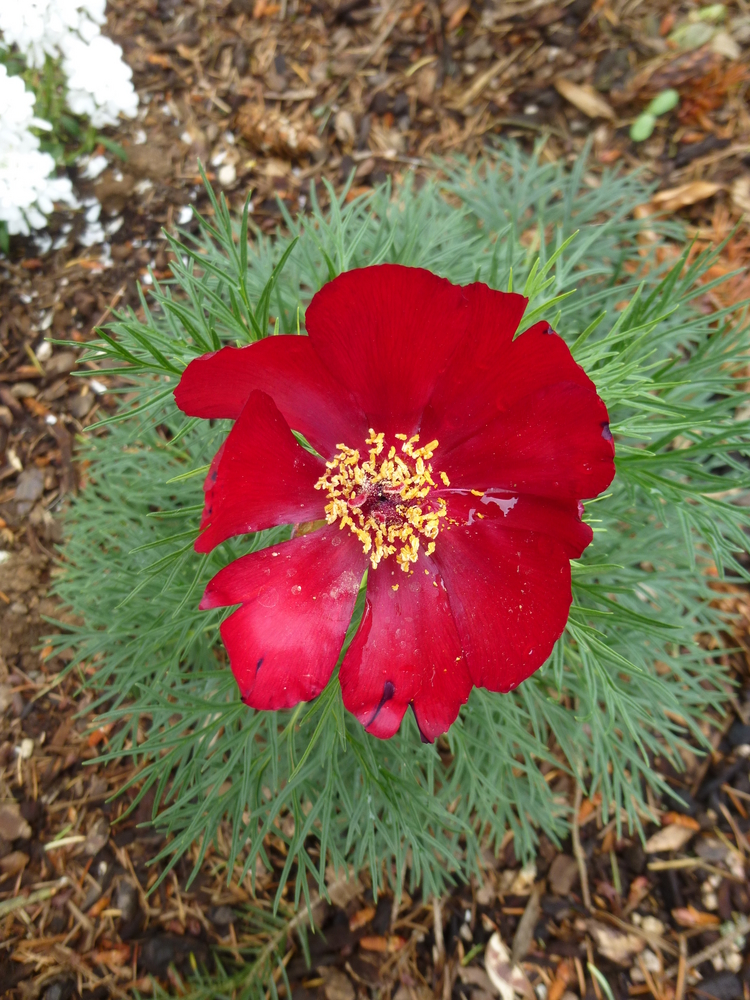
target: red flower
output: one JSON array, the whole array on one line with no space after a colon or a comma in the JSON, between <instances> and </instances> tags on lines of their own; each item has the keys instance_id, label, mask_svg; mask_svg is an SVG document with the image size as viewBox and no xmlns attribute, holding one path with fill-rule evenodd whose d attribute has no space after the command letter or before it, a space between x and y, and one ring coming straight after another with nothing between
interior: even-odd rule
<instances>
[{"instance_id":1,"label":"red flower","mask_svg":"<svg viewBox=\"0 0 750 1000\"><path fill-rule=\"evenodd\" d=\"M423 739L431 741L449 728L474 684L502 693L513 689L544 663L565 626L571 601L570 559L579 557L593 537L579 499L597 496L612 481L614 447L604 404L560 337L543 321L513 339L527 302L520 294L495 292L479 282L461 288L423 269L383 264L343 273L316 293L306 313L308 336L275 335L243 348L228 347L192 361L174 393L179 407L188 415L237 421L214 460L205 485L206 503L196 551L207 552L229 537L287 523L318 522L313 531L235 560L210 581L200 607L240 606L220 627L243 700L256 709L284 709L319 695L335 667L365 570L369 569L364 617L339 669L344 703L372 735L391 737L411 704ZM302 434L322 458L302 448L289 428Z\"/></svg>"}]
</instances>

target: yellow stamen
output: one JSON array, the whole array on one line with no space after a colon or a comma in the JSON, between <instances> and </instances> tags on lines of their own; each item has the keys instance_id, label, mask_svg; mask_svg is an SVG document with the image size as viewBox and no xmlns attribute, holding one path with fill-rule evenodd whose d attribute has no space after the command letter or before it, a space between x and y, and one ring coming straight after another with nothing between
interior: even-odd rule
<instances>
[{"instance_id":1,"label":"yellow stamen","mask_svg":"<svg viewBox=\"0 0 750 1000\"><path fill-rule=\"evenodd\" d=\"M446 515L446 501L441 498L427 502L430 491L436 485L429 462L439 443L436 439L418 448L419 435L394 434L395 438L403 443L400 449L406 460L396 453L396 447L391 444L385 456L385 435L370 428L366 444L368 448L366 460L360 461L361 452L341 443L334 458L326 463L326 471L314 488L327 490L328 502L325 507L326 520L330 525L338 521L340 530L346 527L360 540L373 568L384 558L394 555L402 570L408 573L418 559L422 539L429 539L424 553L429 556L434 552L441 521ZM449 486L447 475L439 473L442 482Z\"/></svg>"}]
</instances>

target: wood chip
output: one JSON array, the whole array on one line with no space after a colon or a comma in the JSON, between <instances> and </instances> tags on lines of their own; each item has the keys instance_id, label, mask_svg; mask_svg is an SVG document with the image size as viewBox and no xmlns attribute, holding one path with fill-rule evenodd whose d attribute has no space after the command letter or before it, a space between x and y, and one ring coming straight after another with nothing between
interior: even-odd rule
<instances>
[{"instance_id":1,"label":"wood chip","mask_svg":"<svg viewBox=\"0 0 750 1000\"><path fill-rule=\"evenodd\" d=\"M393 953L400 950L407 943L405 939L397 935L391 935L387 937L380 935L375 936L368 936L361 938L359 944L362 949L368 951L384 953Z\"/></svg>"},{"instance_id":2,"label":"wood chip","mask_svg":"<svg viewBox=\"0 0 750 1000\"><path fill-rule=\"evenodd\" d=\"M337 969L332 967L318 967L318 972L323 981L323 988L327 1000L354 1000L355 996L355 990L351 981L344 973Z\"/></svg>"},{"instance_id":3,"label":"wood chip","mask_svg":"<svg viewBox=\"0 0 750 1000\"><path fill-rule=\"evenodd\" d=\"M690 904L686 907L677 908L672 910L672 916L679 926L689 928L714 927L720 925L720 918L715 914L698 910Z\"/></svg>"},{"instance_id":4,"label":"wood chip","mask_svg":"<svg viewBox=\"0 0 750 1000\"><path fill-rule=\"evenodd\" d=\"M616 118L615 112L609 104L593 87L586 85L579 85L564 77L555 77L554 86L562 97L590 118L605 118L611 120Z\"/></svg>"},{"instance_id":5,"label":"wood chip","mask_svg":"<svg viewBox=\"0 0 750 1000\"><path fill-rule=\"evenodd\" d=\"M679 850L684 847L695 834L695 830L689 828L680 824L674 823L660 829L645 842L644 849L647 854Z\"/></svg>"},{"instance_id":6,"label":"wood chip","mask_svg":"<svg viewBox=\"0 0 750 1000\"><path fill-rule=\"evenodd\" d=\"M376 913L376 907L368 906L353 914L349 921L349 929L354 932L364 926L372 920Z\"/></svg>"},{"instance_id":7,"label":"wood chip","mask_svg":"<svg viewBox=\"0 0 750 1000\"><path fill-rule=\"evenodd\" d=\"M682 208L710 198L721 189L721 185L711 182L698 180L687 183L678 187L660 191L653 195L651 203L657 211L670 213Z\"/></svg>"},{"instance_id":8,"label":"wood chip","mask_svg":"<svg viewBox=\"0 0 750 1000\"><path fill-rule=\"evenodd\" d=\"M675 824L697 832L700 830L700 823L692 817L675 812L668 812L661 817L663 826Z\"/></svg>"}]
</instances>

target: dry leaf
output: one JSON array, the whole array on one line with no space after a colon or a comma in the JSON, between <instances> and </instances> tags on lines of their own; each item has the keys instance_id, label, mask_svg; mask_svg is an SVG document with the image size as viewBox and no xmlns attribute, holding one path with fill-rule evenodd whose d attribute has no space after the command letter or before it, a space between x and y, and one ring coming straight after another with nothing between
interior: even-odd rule
<instances>
[{"instance_id":1,"label":"dry leaf","mask_svg":"<svg viewBox=\"0 0 750 1000\"><path fill-rule=\"evenodd\" d=\"M555 87L564 98L590 118L606 118L614 121L616 116L614 110L609 104L598 92L588 85L580 85L573 82L564 77L556 77L554 82Z\"/></svg>"},{"instance_id":2,"label":"dry leaf","mask_svg":"<svg viewBox=\"0 0 750 1000\"><path fill-rule=\"evenodd\" d=\"M681 850L693 836L696 831L680 824L673 823L660 829L647 840L644 846L645 852L649 854L667 851Z\"/></svg>"},{"instance_id":3,"label":"dry leaf","mask_svg":"<svg viewBox=\"0 0 750 1000\"><path fill-rule=\"evenodd\" d=\"M512 962L511 954L499 934L495 931L487 944L485 952L485 968L488 976L495 990L503 1000L514 1000L516 993L528 998L535 1000L535 994L526 976L520 967Z\"/></svg>"},{"instance_id":4,"label":"dry leaf","mask_svg":"<svg viewBox=\"0 0 750 1000\"><path fill-rule=\"evenodd\" d=\"M706 181L693 181L677 187L657 192L652 198L652 204L659 212L673 212L711 197L720 190L721 185Z\"/></svg>"},{"instance_id":5,"label":"dry leaf","mask_svg":"<svg viewBox=\"0 0 750 1000\"><path fill-rule=\"evenodd\" d=\"M750 175L743 175L734 181L731 188L731 193L732 205L738 212L750 214Z\"/></svg>"},{"instance_id":6,"label":"dry leaf","mask_svg":"<svg viewBox=\"0 0 750 1000\"><path fill-rule=\"evenodd\" d=\"M583 801L578 814L577 820L579 825L582 825L585 821L601 803L601 793L597 793L591 798Z\"/></svg>"},{"instance_id":7,"label":"dry leaf","mask_svg":"<svg viewBox=\"0 0 750 1000\"><path fill-rule=\"evenodd\" d=\"M565 854L559 854L555 858L551 866L548 877L551 889L557 895L563 897L568 896L579 877L578 864L572 856Z\"/></svg>"},{"instance_id":8,"label":"dry leaf","mask_svg":"<svg viewBox=\"0 0 750 1000\"><path fill-rule=\"evenodd\" d=\"M509 890L510 895L524 896L530 894L537 876L537 865L533 862L524 866L520 870L515 876Z\"/></svg>"},{"instance_id":9,"label":"dry leaf","mask_svg":"<svg viewBox=\"0 0 750 1000\"><path fill-rule=\"evenodd\" d=\"M688 906L672 910L672 915L677 924L683 927L688 928L718 926L720 923L720 919L717 915L703 911L699 911L689 904Z\"/></svg>"},{"instance_id":10,"label":"dry leaf","mask_svg":"<svg viewBox=\"0 0 750 1000\"><path fill-rule=\"evenodd\" d=\"M587 927L593 938L600 954L607 959L628 968L632 963L632 957L644 949L645 943L643 939L635 934L625 933L596 921L587 921Z\"/></svg>"}]
</instances>

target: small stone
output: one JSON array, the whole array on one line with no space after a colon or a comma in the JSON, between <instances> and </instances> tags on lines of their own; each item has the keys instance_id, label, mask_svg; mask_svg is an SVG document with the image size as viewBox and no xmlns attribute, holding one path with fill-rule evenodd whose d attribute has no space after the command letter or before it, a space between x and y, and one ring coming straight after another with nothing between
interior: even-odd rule
<instances>
[{"instance_id":1,"label":"small stone","mask_svg":"<svg viewBox=\"0 0 750 1000\"><path fill-rule=\"evenodd\" d=\"M0 805L0 837L8 841L13 841L17 839L29 839L32 834L31 826L21 816L19 804L15 802L6 803Z\"/></svg>"},{"instance_id":2,"label":"small stone","mask_svg":"<svg viewBox=\"0 0 750 1000\"><path fill-rule=\"evenodd\" d=\"M409 110L409 97L403 90L396 95L393 103L392 112L394 117L398 118L405 114L407 114Z\"/></svg>"},{"instance_id":3,"label":"small stone","mask_svg":"<svg viewBox=\"0 0 750 1000\"><path fill-rule=\"evenodd\" d=\"M341 110L336 114L334 123L336 136L339 141L345 146L349 146L353 145L356 139L356 129L352 113L346 110Z\"/></svg>"},{"instance_id":4,"label":"small stone","mask_svg":"<svg viewBox=\"0 0 750 1000\"><path fill-rule=\"evenodd\" d=\"M131 921L137 912L138 906L138 896L135 888L129 880L123 879L117 886L114 898L114 907L121 911L121 919L126 922Z\"/></svg>"},{"instance_id":5,"label":"small stone","mask_svg":"<svg viewBox=\"0 0 750 1000\"><path fill-rule=\"evenodd\" d=\"M391 108L392 100L386 91L380 90L373 97L370 106L370 110L377 115L383 115Z\"/></svg>"},{"instance_id":6,"label":"small stone","mask_svg":"<svg viewBox=\"0 0 750 1000\"><path fill-rule=\"evenodd\" d=\"M29 610L26 604L21 601L14 601L9 607L9 612L22 616L27 615Z\"/></svg>"},{"instance_id":7,"label":"small stone","mask_svg":"<svg viewBox=\"0 0 750 1000\"><path fill-rule=\"evenodd\" d=\"M579 876L578 865L572 856L565 854L559 854L555 858L550 868L549 875L549 881L553 892L558 896L567 897L578 880Z\"/></svg>"},{"instance_id":8,"label":"small stone","mask_svg":"<svg viewBox=\"0 0 750 1000\"><path fill-rule=\"evenodd\" d=\"M701 995L712 1000L742 1000L743 994L742 984L736 975L729 971L723 971L716 975L708 977L700 982Z\"/></svg>"},{"instance_id":9,"label":"small stone","mask_svg":"<svg viewBox=\"0 0 750 1000\"><path fill-rule=\"evenodd\" d=\"M43 996L43 1000L68 1000L76 994L75 982L71 980L57 980L48 985Z\"/></svg>"},{"instance_id":10,"label":"small stone","mask_svg":"<svg viewBox=\"0 0 750 1000\"><path fill-rule=\"evenodd\" d=\"M49 378L53 378L70 372L75 366L77 362L77 355L71 351L61 351L52 355L48 362L45 365L45 375Z\"/></svg>"},{"instance_id":11,"label":"small stone","mask_svg":"<svg viewBox=\"0 0 750 1000\"><path fill-rule=\"evenodd\" d=\"M661 971L661 964L656 954L649 949L645 949L641 954L641 958L645 966L648 971L657 973Z\"/></svg>"},{"instance_id":12,"label":"small stone","mask_svg":"<svg viewBox=\"0 0 750 1000\"><path fill-rule=\"evenodd\" d=\"M694 846L696 852L703 860L713 864L723 861L727 856L729 849L717 838L711 835L707 835L699 839Z\"/></svg>"},{"instance_id":13,"label":"small stone","mask_svg":"<svg viewBox=\"0 0 750 1000\"><path fill-rule=\"evenodd\" d=\"M235 921L236 916L232 908L226 905L223 905L212 908L209 914L209 918L214 925L220 927L227 927Z\"/></svg>"},{"instance_id":14,"label":"small stone","mask_svg":"<svg viewBox=\"0 0 750 1000\"><path fill-rule=\"evenodd\" d=\"M217 177L220 184L224 187L231 187L236 181L237 177L237 173L235 165L231 163L226 163L220 167L217 173Z\"/></svg>"},{"instance_id":15,"label":"small stone","mask_svg":"<svg viewBox=\"0 0 750 1000\"><path fill-rule=\"evenodd\" d=\"M38 394L38 390L32 383L26 382L17 382L10 390L10 394L17 399L32 398Z\"/></svg>"},{"instance_id":16,"label":"small stone","mask_svg":"<svg viewBox=\"0 0 750 1000\"><path fill-rule=\"evenodd\" d=\"M103 817L99 817L87 834L83 847L84 853L90 856L94 856L108 844L110 827L108 821Z\"/></svg>"},{"instance_id":17,"label":"small stone","mask_svg":"<svg viewBox=\"0 0 750 1000\"><path fill-rule=\"evenodd\" d=\"M33 739L27 737L22 740L18 749L18 756L24 760L28 760L32 756L34 748L34 743Z\"/></svg>"},{"instance_id":18,"label":"small stone","mask_svg":"<svg viewBox=\"0 0 750 1000\"><path fill-rule=\"evenodd\" d=\"M641 928L647 935L657 937L663 936L665 930L665 926L658 918L648 915L643 917L641 923Z\"/></svg>"},{"instance_id":19,"label":"small stone","mask_svg":"<svg viewBox=\"0 0 750 1000\"><path fill-rule=\"evenodd\" d=\"M29 512L34 504L41 496L44 490L44 470L35 466L31 466L19 474L14 496L18 513L21 517Z\"/></svg>"},{"instance_id":20,"label":"small stone","mask_svg":"<svg viewBox=\"0 0 750 1000\"><path fill-rule=\"evenodd\" d=\"M728 953L725 958L725 966L727 970L735 973L739 972L743 964L743 955L738 951Z\"/></svg>"},{"instance_id":21,"label":"small stone","mask_svg":"<svg viewBox=\"0 0 750 1000\"><path fill-rule=\"evenodd\" d=\"M7 876L15 876L25 868L29 861L29 855L21 851L13 851L0 860L0 871Z\"/></svg>"},{"instance_id":22,"label":"small stone","mask_svg":"<svg viewBox=\"0 0 750 1000\"><path fill-rule=\"evenodd\" d=\"M94 403L94 395L86 388L81 392L69 397L67 403L67 409L76 419L81 420L86 416L91 409Z\"/></svg>"},{"instance_id":23,"label":"small stone","mask_svg":"<svg viewBox=\"0 0 750 1000\"><path fill-rule=\"evenodd\" d=\"M733 748L744 744L750 744L750 725L735 721L730 728L727 735L728 741Z\"/></svg>"}]
</instances>

